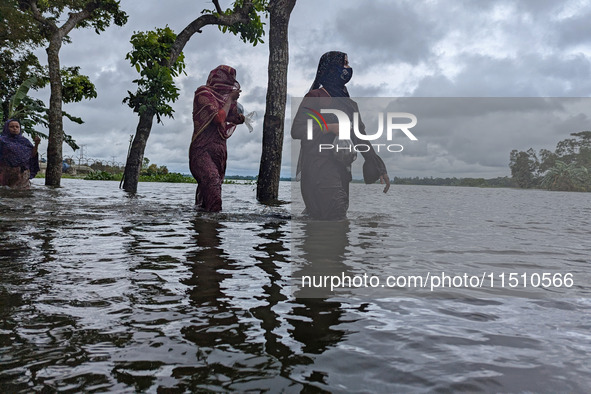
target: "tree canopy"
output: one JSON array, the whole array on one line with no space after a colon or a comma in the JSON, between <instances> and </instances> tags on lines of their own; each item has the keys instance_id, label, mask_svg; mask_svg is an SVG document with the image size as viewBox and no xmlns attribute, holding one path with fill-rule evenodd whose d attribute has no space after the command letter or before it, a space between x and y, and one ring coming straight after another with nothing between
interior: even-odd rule
<instances>
[{"instance_id":1,"label":"tree canopy","mask_svg":"<svg viewBox=\"0 0 591 394\"><path fill-rule=\"evenodd\" d=\"M177 100L179 90L174 83L173 78L183 73L185 67L184 56L181 52L172 65L170 64L172 47L177 37L175 33L168 27L145 32L137 32L131 37L132 50L126 57L141 76L133 81L138 87L135 93L128 91L128 95L123 101L135 112L141 115L150 110L157 117L157 121L161 122L161 116L173 117L174 109L168 104Z\"/></svg>"},{"instance_id":2,"label":"tree canopy","mask_svg":"<svg viewBox=\"0 0 591 394\"><path fill-rule=\"evenodd\" d=\"M44 102L29 95L30 90L36 90L47 86L50 82L48 66L42 66L33 50L48 43L48 34L52 34L47 24L40 24L31 11L35 9L41 14L47 12L48 21L55 21L60 11L71 5L76 8L71 2L47 2L40 2L5 0L0 5L0 68L0 119L15 118L20 119L24 133L48 139L48 135L40 130L39 127L47 128L49 124L49 109ZM97 94L94 85L87 76L80 74L80 67L66 67L59 70L62 86L62 98L64 103L78 102L84 99L96 98ZM63 140L75 151L79 147L73 138L64 131ZM62 115L79 124L83 123L82 119L62 111ZM103 17L103 21L95 27L101 30L105 21ZM63 37L63 42L69 42L67 35ZM110 2L110 8L116 3Z\"/></svg>"},{"instance_id":3,"label":"tree canopy","mask_svg":"<svg viewBox=\"0 0 591 394\"><path fill-rule=\"evenodd\" d=\"M559 141L554 152L546 149L540 150L539 155L531 148L525 152L513 150L510 155L510 166L513 179L519 187L526 188L542 187L550 190L571 191L591 191L591 131L582 131L569 134L574 138L569 138Z\"/></svg>"},{"instance_id":4,"label":"tree canopy","mask_svg":"<svg viewBox=\"0 0 591 394\"><path fill-rule=\"evenodd\" d=\"M92 28L98 33L105 30L111 23L122 26L127 20L127 14L119 8L120 2L115 0L18 0L18 7L10 12L20 12L22 18L31 23L31 36L41 41L35 42L46 46L48 65L48 76L50 88L50 97L47 115L47 122L49 130L48 139L47 168L45 183L49 186L60 186L62 163L62 146L64 141L62 105L65 99L73 101L96 96L95 88L86 77L79 75L76 70L71 79L65 78L60 65L59 53L63 44L71 42L68 35L74 28Z\"/></svg>"},{"instance_id":5,"label":"tree canopy","mask_svg":"<svg viewBox=\"0 0 591 394\"><path fill-rule=\"evenodd\" d=\"M182 53L185 45L195 33L200 33L202 28L208 25L216 25L224 32L228 31L239 36L244 41L255 45L262 40L264 33L261 14L266 12L267 0L236 0L229 9L222 10L218 0L212 0L215 9L204 9L201 15L190 23L177 35L167 26L152 31L135 33L131 40L133 47L132 51L128 53L127 58L140 74L140 78L134 81L138 87L135 93L128 91L128 95L123 101L139 115L138 126L127 158L123 182L123 189L129 192L136 192L144 151L151 131L154 115L160 123L162 116L173 117L173 108L168 104L177 100L179 94L173 78L184 72L184 57Z\"/></svg>"},{"instance_id":6,"label":"tree canopy","mask_svg":"<svg viewBox=\"0 0 591 394\"><path fill-rule=\"evenodd\" d=\"M37 89L43 87L46 83L46 71L32 51L43 43L43 37L37 29L34 19L22 13L17 0L3 0L0 4L0 103L1 107L0 119L7 119L10 114L10 103L22 86L27 89Z\"/></svg>"},{"instance_id":7,"label":"tree canopy","mask_svg":"<svg viewBox=\"0 0 591 394\"><path fill-rule=\"evenodd\" d=\"M43 35L36 25L36 21L29 15L23 13L20 7L21 0L1 0L0 5L0 47L17 53L28 52L33 47L40 45L44 39Z\"/></svg>"}]
</instances>

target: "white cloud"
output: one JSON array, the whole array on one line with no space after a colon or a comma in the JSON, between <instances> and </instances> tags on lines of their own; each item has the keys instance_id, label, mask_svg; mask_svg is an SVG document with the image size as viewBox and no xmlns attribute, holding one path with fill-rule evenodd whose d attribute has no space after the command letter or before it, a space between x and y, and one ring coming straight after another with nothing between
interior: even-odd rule
<instances>
[{"instance_id":1,"label":"white cloud","mask_svg":"<svg viewBox=\"0 0 591 394\"><path fill-rule=\"evenodd\" d=\"M314 77L320 55L329 49L348 52L355 73L349 89L353 96L499 97L572 96L590 96L591 34L588 22L591 11L590 1L529 0L467 1L417 1L297 0L290 24L290 64L288 78L288 96L301 97L306 93ZM122 102L137 75L125 59L132 33L168 25L177 33L209 6L210 2L146 0L142 2L123 0L120 5L130 16L125 27L111 27L99 36L89 29L71 33L73 43L64 46L61 53L63 66L78 65L96 84L99 97L91 101L68 105L67 110L87 122L80 126L67 123L67 129L84 148L87 156L124 162L130 135L135 132L138 117ZM146 150L151 162L166 166L173 171L188 172L188 147L192 131L191 111L194 90L204 82L210 70L223 62L235 66L243 91L241 100L247 110L259 113L255 131L249 134L243 126L229 141L228 174L241 173L257 174L262 140L261 134L266 91L268 44L253 47L208 25L201 34L194 35L185 48L187 75L176 79L182 95L174 105L175 119L164 119L164 125L154 125ZM407 176L494 176L509 175L508 156L511 149L549 148L575 130L566 121L567 130L523 131L517 136L501 127L492 138L487 134L462 145L462 130L442 136L399 154L392 163L392 175ZM285 148L283 158L284 175L288 175L291 156ZM68 147L64 147L64 155L76 155ZM289 118L284 142L289 143ZM39 50L41 62L46 60L44 50ZM48 92L40 92L40 96L47 100Z\"/></svg>"}]
</instances>

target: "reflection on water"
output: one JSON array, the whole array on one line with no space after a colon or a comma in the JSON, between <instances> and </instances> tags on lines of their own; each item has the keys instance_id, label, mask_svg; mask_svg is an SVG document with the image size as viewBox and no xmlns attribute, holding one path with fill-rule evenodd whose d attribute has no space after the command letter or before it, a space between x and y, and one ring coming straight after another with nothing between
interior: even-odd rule
<instances>
[{"instance_id":1,"label":"reflection on water","mask_svg":"<svg viewBox=\"0 0 591 394\"><path fill-rule=\"evenodd\" d=\"M368 296L349 291L328 293L292 287L294 279L303 275L382 274L408 270L456 270L511 267L543 270L552 265L582 275L588 266L590 214L583 194L452 188L394 187L388 212L372 213L371 204L356 204L355 193L367 199L364 185L352 185L352 202L349 220L337 222L312 222L290 215L290 207L265 207L254 203L254 191L250 185L224 185L224 213L210 215L194 212L192 185L145 184L136 199L119 192L116 182L65 181L62 189L48 189L38 185L27 191L0 190L0 384L1 392L82 391L136 392L265 391L276 392L427 392L438 391L585 392L591 383L591 369L586 358L591 348L588 319L591 306L588 282L580 279L574 292L548 290L548 297L531 297L533 289L500 296L483 288L473 292L440 292L428 295L403 289L384 290ZM289 185L282 185L283 199L288 200ZM560 203L560 213L547 208ZM387 198L376 192L376 199Z\"/></svg>"}]
</instances>

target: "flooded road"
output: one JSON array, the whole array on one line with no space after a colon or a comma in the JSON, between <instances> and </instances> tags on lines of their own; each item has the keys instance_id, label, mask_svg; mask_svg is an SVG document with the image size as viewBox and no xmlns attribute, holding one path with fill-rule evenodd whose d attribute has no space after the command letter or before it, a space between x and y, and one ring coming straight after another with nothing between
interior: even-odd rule
<instances>
[{"instance_id":1,"label":"flooded road","mask_svg":"<svg viewBox=\"0 0 591 394\"><path fill-rule=\"evenodd\" d=\"M62 189L47 189L37 179L28 191L0 189L0 386L3 392L109 392L280 391L383 392L480 391L586 392L591 383L589 318L591 311L591 288L588 275L591 250L591 212L587 194L501 189L394 186L388 196L353 183L349 220L335 224L308 222L302 218L300 202L270 208L255 203L255 185L224 185L224 213L210 215L193 211L194 184L141 183L137 197L128 197L115 182L63 180ZM419 290L395 288L370 289L369 293L346 290L308 298L298 297L292 286L300 276L318 269L350 275L370 274L382 278L395 273L450 273L555 272L573 274L574 286L549 288L519 286L499 292L496 288ZM280 198L291 200L290 183L283 183Z\"/></svg>"}]
</instances>

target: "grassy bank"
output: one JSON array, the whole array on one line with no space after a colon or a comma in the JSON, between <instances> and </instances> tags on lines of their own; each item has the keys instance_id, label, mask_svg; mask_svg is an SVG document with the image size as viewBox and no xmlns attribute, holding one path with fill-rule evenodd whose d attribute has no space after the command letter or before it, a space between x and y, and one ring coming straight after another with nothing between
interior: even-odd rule
<instances>
[{"instance_id":1,"label":"grassy bank","mask_svg":"<svg viewBox=\"0 0 591 394\"><path fill-rule=\"evenodd\" d=\"M197 183L195 179L191 176L178 173L167 173L169 174L145 175L141 175L139 178L139 182L154 182L177 183ZM105 171L95 171L85 175L74 176L67 174L62 174L62 178L67 179L99 180L106 181L121 181L124 173L117 173L113 174ZM237 176L236 178L229 176L224 180L224 184L256 184L256 179L244 179L244 177ZM36 178L45 178L44 174L37 174Z\"/></svg>"}]
</instances>

